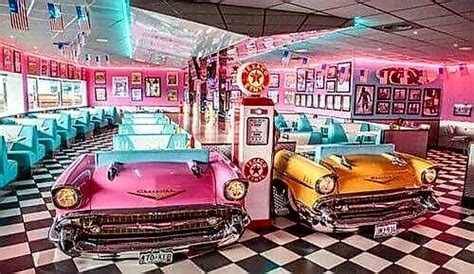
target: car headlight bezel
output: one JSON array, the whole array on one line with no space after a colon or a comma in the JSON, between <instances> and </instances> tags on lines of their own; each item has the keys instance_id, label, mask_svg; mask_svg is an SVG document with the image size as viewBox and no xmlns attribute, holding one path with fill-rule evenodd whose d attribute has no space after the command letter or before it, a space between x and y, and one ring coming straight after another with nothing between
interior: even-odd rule
<instances>
[{"instance_id":1,"label":"car headlight bezel","mask_svg":"<svg viewBox=\"0 0 474 274\"><path fill-rule=\"evenodd\" d=\"M422 172L421 177L423 183L430 184L434 183L437 179L438 175L438 171L436 168L432 167L427 169Z\"/></svg>"},{"instance_id":2,"label":"car headlight bezel","mask_svg":"<svg viewBox=\"0 0 474 274\"><path fill-rule=\"evenodd\" d=\"M325 175L319 178L316 183L315 185L315 189L317 193L323 195L327 195L335 191L337 183L337 177L331 174L327 175ZM328 187L328 183L329 185L331 187ZM327 185L322 185L325 184Z\"/></svg>"},{"instance_id":3,"label":"car headlight bezel","mask_svg":"<svg viewBox=\"0 0 474 274\"><path fill-rule=\"evenodd\" d=\"M234 201L239 201L244 199L247 193L248 189L248 181L241 179L233 179L228 181L224 184L223 193L224 191L224 196L227 200ZM242 192L238 195L234 195L233 191L240 191ZM240 189L235 189L237 187ZM234 188L234 190L231 189Z\"/></svg>"},{"instance_id":4,"label":"car headlight bezel","mask_svg":"<svg viewBox=\"0 0 474 274\"><path fill-rule=\"evenodd\" d=\"M80 205L82 200L82 196L80 190L72 186L62 186L52 190L52 200L55 207L59 209L67 209L65 210L78 208ZM62 203L61 200L61 195L67 195L66 199L72 199L74 200L69 203Z\"/></svg>"}]
</instances>

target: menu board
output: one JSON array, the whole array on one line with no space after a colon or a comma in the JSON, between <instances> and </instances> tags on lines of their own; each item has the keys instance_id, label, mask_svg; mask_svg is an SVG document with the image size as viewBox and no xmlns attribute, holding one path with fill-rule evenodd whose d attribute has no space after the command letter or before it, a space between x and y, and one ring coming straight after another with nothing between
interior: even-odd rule
<instances>
[{"instance_id":1,"label":"menu board","mask_svg":"<svg viewBox=\"0 0 474 274\"><path fill-rule=\"evenodd\" d=\"M268 144L269 122L269 118L267 117L249 117L247 120L247 133L246 144L249 145L266 145Z\"/></svg>"}]
</instances>

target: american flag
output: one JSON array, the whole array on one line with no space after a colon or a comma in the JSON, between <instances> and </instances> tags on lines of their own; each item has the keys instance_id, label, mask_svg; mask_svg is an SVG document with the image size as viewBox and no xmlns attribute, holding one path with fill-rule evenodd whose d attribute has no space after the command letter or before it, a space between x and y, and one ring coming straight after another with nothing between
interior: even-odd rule
<instances>
[{"instance_id":1,"label":"american flag","mask_svg":"<svg viewBox=\"0 0 474 274\"><path fill-rule=\"evenodd\" d=\"M88 10L86 6L76 6L76 10L78 23L79 25L79 29L87 35L89 35L91 30L90 27L90 21L89 14Z\"/></svg>"},{"instance_id":2,"label":"american flag","mask_svg":"<svg viewBox=\"0 0 474 274\"><path fill-rule=\"evenodd\" d=\"M64 30L64 24L60 5L55 3L47 3L48 9L48 15L50 27L51 31L56 32L63 32Z\"/></svg>"},{"instance_id":3,"label":"american flag","mask_svg":"<svg viewBox=\"0 0 474 274\"><path fill-rule=\"evenodd\" d=\"M25 0L9 0L9 6L10 18L11 28L15 30L27 30L29 29L28 22L28 18L26 5Z\"/></svg>"}]
</instances>

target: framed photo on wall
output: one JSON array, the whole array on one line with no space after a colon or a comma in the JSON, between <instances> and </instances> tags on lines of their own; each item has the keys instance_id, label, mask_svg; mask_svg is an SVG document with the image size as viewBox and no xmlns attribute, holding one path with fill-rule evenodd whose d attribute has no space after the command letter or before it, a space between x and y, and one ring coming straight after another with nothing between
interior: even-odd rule
<instances>
[{"instance_id":1,"label":"framed photo on wall","mask_svg":"<svg viewBox=\"0 0 474 274\"><path fill-rule=\"evenodd\" d=\"M408 102L407 107L407 114L410 115L419 115L421 111L421 104L418 102Z\"/></svg>"},{"instance_id":2,"label":"framed photo on wall","mask_svg":"<svg viewBox=\"0 0 474 274\"><path fill-rule=\"evenodd\" d=\"M295 97L295 106L301 106L301 96L300 94L296 94Z\"/></svg>"},{"instance_id":3,"label":"framed photo on wall","mask_svg":"<svg viewBox=\"0 0 474 274\"><path fill-rule=\"evenodd\" d=\"M40 64L40 75L43 76L49 76L49 60L45 59L41 59Z\"/></svg>"},{"instance_id":4,"label":"framed photo on wall","mask_svg":"<svg viewBox=\"0 0 474 274\"><path fill-rule=\"evenodd\" d=\"M183 75L183 82L184 86L189 86L189 74L188 72L184 72Z\"/></svg>"},{"instance_id":5,"label":"framed photo on wall","mask_svg":"<svg viewBox=\"0 0 474 274\"><path fill-rule=\"evenodd\" d=\"M320 71L316 72L316 77L315 75L316 81L316 88L319 89L324 89L325 87L325 78L322 72L323 71Z\"/></svg>"},{"instance_id":6,"label":"framed photo on wall","mask_svg":"<svg viewBox=\"0 0 474 274\"><path fill-rule=\"evenodd\" d=\"M306 77L305 75L306 81L306 89L305 87L306 92L311 93L315 92L314 91L315 74L315 70L313 69L306 69Z\"/></svg>"},{"instance_id":7,"label":"framed photo on wall","mask_svg":"<svg viewBox=\"0 0 474 274\"><path fill-rule=\"evenodd\" d=\"M172 87L168 89L168 95L167 93L168 99L168 101L174 102L178 101L178 89L176 87Z\"/></svg>"},{"instance_id":8,"label":"framed photo on wall","mask_svg":"<svg viewBox=\"0 0 474 274\"><path fill-rule=\"evenodd\" d=\"M338 63L337 66L337 82L336 88L337 92L345 93L346 92L350 92L351 82L351 62L346 62L344 63Z\"/></svg>"},{"instance_id":9,"label":"framed photo on wall","mask_svg":"<svg viewBox=\"0 0 474 274\"><path fill-rule=\"evenodd\" d=\"M316 108L320 108L321 94L318 94L315 101L312 103L314 103L314 107Z\"/></svg>"},{"instance_id":10,"label":"framed photo on wall","mask_svg":"<svg viewBox=\"0 0 474 274\"><path fill-rule=\"evenodd\" d=\"M334 99L334 95L326 95L326 109L331 110L333 110Z\"/></svg>"},{"instance_id":11,"label":"framed photo on wall","mask_svg":"<svg viewBox=\"0 0 474 274\"><path fill-rule=\"evenodd\" d=\"M327 82L326 80L326 89L327 93L333 93L337 90L335 90L336 86L336 81L332 80L328 80Z\"/></svg>"},{"instance_id":12,"label":"framed photo on wall","mask_svg":"<svg viewBox=\"0 0 474 274\"><path fill-rule=\"evenodd\" d=\"M377 102L376 107L376 114L390 114L390 109L391 103L389 102Z\"/></svg>"},{"instance_id":13,"label":"framed photo on wall","mask_svg":"<svg viewBox=\"0 0 474 274\"><path fill-rule=\"evenodd\" d=\"M306 107L306 96L305 94L302 94L300 95L301 99L300 98L301 103L300 103L302 107Z\"/></svg>"},{"instance_id":14,"label":"framed photo on wall","mask_svg":"<svg viewBox=\"0 0 474 274\"><path fill-rule=\"evenodd\" d=\"M150 78L145 78L145 96L148 97L161 97L161 79L158 77L148 77Z\"/></svg>"},{"instance_id":15,"label":"framed photo on wall","mask_svg":"<svg viewBox=\"0 0 474 274\"><path fill-rule=\"evenodd\" d=\"M306 102L306 107L311 108L313 107L313 95L307 95Z\"/></svg>"},{"instance_id":16,"label":"framed photo on wall","mask_svg":"<svg viewBox=\"0 0 474 274\"><path fill-rule=\"evenodd\" d=\"M127 76L121 76L119 77L112 77L112 91L113 97L115 97L124 98L129 96L129 80Z\"/></svg>"},{"instance_id":17,"label":"framed photo on wall","mask_svg":"<svg viewBox=\"0 0 474 274\"><path fill-rule=\"evenodd\" d=\"M424 92L422 111L422 116L430 117L434 117L439 116L440 104L440 100L441 90L436 88L426 88L425 87Z\"/></svg>"},{"instance_id":18,"label":"framed photo on wall","mask_svg":"<svg viewBox=\"0 0 474 274\"><path fill-rule=\"evenodd\" d=\"M39 75L40 73L40 59L37 57L32 56L28 56L28 74L33 75Z\"/></svg>"},{"instance_id":19,"label":"framed photo on wall","mask_svg":"<svg viewBox=\"0 0 474 274\"><path fill-rule=\"evenodd\" d=\"M471 117L472 113L472 104L454 104L453 113L454 116L460 116L467 117Z\"/></svg>"},{"instance_id":20,"label":"framed photo on wall","mask_svg":"<svg viewBox=\"0 0 474 274\"><path fill-rule=\"evenodd\" d=\"M374 106L374 96L375 86L373 85L356 85L355 100L355 106L354 113L357 115L371 115L373 114Z\"/></svg>"},{"instance_id":21,"label":"framed photo on wall","mask_svg":"<svg viewBox=\"0 0 474 274\"><path fill-rule=\"evenodd\" d=\"M421 101L422 93L422 89L416 88L415 89L411 88L409 90L408 100L411 101Z\"/></svg>"},{"instance_id":22,"label":"framed photo on wall","mask_svg":"<svg viewBox=\"0 0 474 274\"><path fill-rule=\"evenodd\" d=\"M377 100L390 100L391 98L391 87L378 87L377 90Z\"/></svg>"},{"instance_id":23,"label":"framed photo on wall","mask_svg":"<svg viewBox=\"0 0 474 274\"><path fill-rule=\"evenodd\" d=\"M95 76L94 80L95 78L95 84L106 84L106 72L104 71L95 71L94 76Z\"/></svg>"},{"instance_id":24,"label":"framed photo on wall","mask_svg":"<svg viewBox=\"0 0 474 274\"><path fill-rule=\"evenodd\" d=\"M95 101L107 101L107 97L106 88L104 87L96 87L95 90Z\"/></svg>"},{"instance_id":25,"label":"framed photo on wall","mask_svg":"<svg viewBox=\"0 0 474 274\"><path fill-rule=\"evenodd\" d=\"M51 60L50 63L50 71L51 77L58 77L58 63L55 61Z\"/></svg>"},{"instance_id":26,"label":"framed photo on wall","mask_svg":"<svg viewBox=\"0 0 474 274\"><path fill-rule=\"evenodd\" d=\"M351 96L342 96L342 111L350 112L351 110Z\"/></svg>"},{"instance_id":27,"label":"framed photo on wall","mask_svg":"<svg viewBox=\"0 0 474 274\"><path fill-rule=\"evenodd\" d=\"M20 73L22 72L21 59L21 53L17 51L13 51L14 57L14 72L16 73Z\"/></svg>"},{"instance_id":28,"label":"framed photo on wall","mask_svg":"<svg viewBox=\"0 0 474 274\"><path fill-rule=\"evenodd\" d=\"M131 75L131 84L134 85L141 85L142 83L142 73L140 72L132 72Z\"/></svg>"},{"instance_id":29,"label":"framed photo on wall","mask_svg":"<svg viewBox=\"0 0 474 274\"><path fill-rule=\"evenodd\" d=\"M325 96L327 95L321 95L321 97L319 103L319 108L321 109L325 109L326 107L326 100Z\"/></svg>"},{"instance_id":30,"label":"framed photo on wall","mask_svg":"<svg viewBox=\"0 0 474 274\"><path fill-rule=\"evenodd\" d=\"M170 86L177 86L178 84L178 73L176 72L168 72L167 75L167 85Z\"/></svg>"},{"instance_id":31,"label":"framed photo on wall","mask_svg":"<svg viewBox=\"0 0 474 274\"><path fill-rule=\"evenodd\" d=\"M296 78L295 73L285 73L285 78L284 87L289 89L293 89L296 88Z\"/></svg>"},{"instance_id":32,"label":"framed photo on wall","mask_svg":"<svg viewBox=\"0 0 474 274\"><path fill-rule=\"evenodd\" d=\"M68 78L68 74L67 65L64 63L60 62L59 65L59 77L62 78Z\"/></svg>"},{"instance_id":33,"label":"framed photo on wall","mask_svg":"<svg viewBox=\"0 0 474 274\"><path fill-rule=\"evenodd\" d=\"M393 100L396 101L405 101L407 97L407 89L405 88L394 88L393 91Z\"/></svg>"},{"instance_id":34,"label":"framed photo on wall","mask_svg":"<svg viewBox=\"0 0 474 274\"><path fill-rule=\"evenodd\" d=\"M3 50L3 69L6 71L13 71L13 51L9 48L4 47Z\"/></svg>"},{"instance_id":35,"label":"framed photo on wall","mask_svg":"<svg viewBox=\"0 0 474 274\"><path fill-rule=\"evenodd\" d=\"M284 96L284 104L291 105L295 104L295 93L291 91L285 91Z\"/></svg>"},{"instance_id":36,"label":"framed photo on wall","mask_svg":"<svg viewBox=\"0 0 474 274\"><path fill-rule=\"evenodd\" d=\"M75 75L75 67L72 65L68 64L67 67L67 78L70 79L74 79Z\"/></svg>"},{"instance_id":37,"label":"framed photo on wall","mask_svg":"<svg viewBox=\"0 0 474 274\"><path fill-rule=\"evenodd\" d=\"M296 81L297 91L302 92L304 92L306 89L306 85L305 87L306 81L305 79L306 75L305 69L301 68L298 68L297 70L296 77L297 83Z\"/></svg>"},{"instance_id":38,"label":"framed photo on wall","mask_svg":"<svg viewBox=\"0 0 474 274\"><path fill-rule=\"evenodd\" d=\"M336 79L337 77L337 66L330 66L328 69L327 75L327 79Z\"/></svg>"},{"instance_id":39,"label":"framed photo on wall","mask_svg":"<svg viewBox=\"0 0 474 274\"><path fill-rule=\"evenodd\" d=\"M334 97L333 109L335 110L339 110L338 111L342 110L342 96L336 95Z\"/></svg>"},{"instance_id":40,"label":"framed photo on wall","mask_svg":"<svg viewBox=\"0 0 474 274\"><path fill-rule=\"evenodd\" d=\"M134 101L143 101L143 92L142 88L131 88L131 100Z\"/></svg>"},{"instance_id":41,"label":"framed photo on wall","mask_svg":"<svg viewBox=\"0 0 474 274\"><path fill-rule=\"evenodd\" d=\"M392 114L405 114L405 108L406 106L404 102L393 102L392 109Z\"/></svg>"},{"instance_id":42,"label":"framed photo on wall","mask_svg":"<svg viewBox=\"0 0 474 274\"><path fill-rule=\"evenodd\" d=\"M270 75L270 79L269 88L278 88L279 86L280 79L280 75L277 73L273 73L271 74Z\"/></svg>"}]
</instances>

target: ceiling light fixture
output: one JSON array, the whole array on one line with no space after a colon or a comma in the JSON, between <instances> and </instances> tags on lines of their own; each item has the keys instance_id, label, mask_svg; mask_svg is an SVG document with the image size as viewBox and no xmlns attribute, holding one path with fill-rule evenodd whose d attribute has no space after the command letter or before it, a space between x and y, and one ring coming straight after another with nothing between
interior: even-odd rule
<instances>
[{"instance_id":1,"label":"ceiling light fixture","mask_svg":"<svg viewBox=\"0 0 474 274\"><path fill-rule=\"evenodd\" d=\"M418 34L418 31L414 30L416 31L413 31L413 34L416 34L414 35Z\"/></svg>"},{"instance_id":2,"label":"ceiling light fixture","mask_svg":"<svg viewBox=\"0 0 474 274\"><path fill-rule=\"evenodd\" d=\"M458 47L458 44L456 43L453 44L454 47Z\"/></svg>"},{"instance_id":3,"label":"ceiling light fixture","mask_svg":"<svg viewBox=\"0 0 474 274\"><path fill-rule=\"evenodd\" d=\"M469 51L472 50L472 47L466 46L462 46L464 47L459 47L459 50L465 51Z\"/></svg>"},{"instance_id":4,"label":"ceiling light fixture","mask_svg":"<svg viewBox=\"0 0 474 274\"><path fill-rule=\"evenodd\" d=\"M377 48L378 51L382 51L382 48L378 47L380 48Z\"/></svg>"},{"instance_id":5,"label":"ceiling light fixture","mask_svg":"<svg viewBox=\"0 0 474 274\"><path fill-rule=\"evenodd\" d=\"M105 43L109 42L109 40L104 38L97 38L96 41L98 42Z\"/></svg>"},{"instance_id":6,"label":"ceiling light fixture","mask_svg":"<svg viewBox=\"0 0 474 274\"><path fill-rule=\"evenodd\" d=\"M301 53L308 52L308 50L303 48L302 49L298 49L294 50L294 52Z\"/></svg>"},{"instance_id":7,"label":"ceiling light fixture","mask_svg":"<svg viewBox=\"0 0 474 274\"><path fill-rule=\"evenodd\" d=\"M8 36L12 39L14 39L16 37L13 35Z\"/></svg>"}]
</instances>

